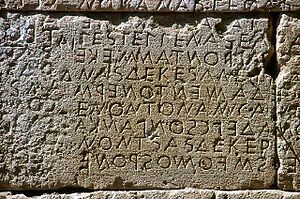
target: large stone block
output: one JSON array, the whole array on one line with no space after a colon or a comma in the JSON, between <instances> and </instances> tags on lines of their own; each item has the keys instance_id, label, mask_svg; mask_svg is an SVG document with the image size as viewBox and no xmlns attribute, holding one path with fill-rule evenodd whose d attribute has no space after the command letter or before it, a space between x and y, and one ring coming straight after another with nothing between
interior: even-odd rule
<instances>
[{"instance_id":1,"label":"large stone block","mask_svg":"<svg viewBox=\"0 0 300 199\"><path fill-rule=\"evenodd\" d=\"M253 18L227 18L192 16L187 19L183 16L117 15L66 16L60 15L25 15L8 13L1 16L0 23L0 59L1 63L0 94L0 160L0 186L4 189L45 189L78 186L94 189L127 189L192 187L226 189L267 188L274 184L275 174L274 160L275 146L274 125L275 89L272 78L263 71L273 51L269 38L271 27L267 17Z\"/></svg>"},{"instance_id":2,"label":"large stone block","mask_svg":"<svg viewBox=\"0 0 300 199\"><path fill-rule=\"evenodd\" d=\"M300 98L300 61L300 53L299 49L300 41L300 19L296 17L286 15L282 15L279 23L277 34L277 56L280 69L280 73L277 79L277 108L278 122L277 126L278 146L278 151L280 164L278 181L280 188L291 190L300 190L300 166L299 162L300 144L299 128Z\"/></svg>"}]
</instances>

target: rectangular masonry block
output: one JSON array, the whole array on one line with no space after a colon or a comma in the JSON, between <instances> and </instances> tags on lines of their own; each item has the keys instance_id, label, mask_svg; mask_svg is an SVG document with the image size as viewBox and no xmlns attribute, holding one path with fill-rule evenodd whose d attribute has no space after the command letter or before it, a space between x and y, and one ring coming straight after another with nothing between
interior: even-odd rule
<instances>
[{"instance_id":1,"label":"rectangular masonry block","mask_svg":"<svg viewBox=\"0 0 300 199\"><path fill-rule=\"evenodd\" d=\"M269 38L271 27L267 17L237 19L195 16L187 19L181 16L117 15L66 16L62 15L27 15L6 13L1 15L0 24L0 75L0 160L0 188L5 189L45 189L78 186L93 189L128 189L196 187L200 188L233 189L268 188L274 183L275 175L274 159L275 155L274 112L275 87L271 77L264 72L264 67L268 62L273 51Z\"/></svg>"},{"instance_id":2,"label":"rectangular masonry block","mask_svg":"<svg viewBox=\"0 0 300 199\"><path fill-rule=\"evenodd\" d=\"M300 39L300 19L297 17L285 15L281 16L277 32L277 56L280 69L280 73L277 80L277 107L278 123L277 121L278 151L280 164L278 182L280 188L288 190L300 190L300 166L299 162L300 144L299 123L300 103L300 68L299 61L300 55L299 51Z\"/></svg>"}]
</instances>

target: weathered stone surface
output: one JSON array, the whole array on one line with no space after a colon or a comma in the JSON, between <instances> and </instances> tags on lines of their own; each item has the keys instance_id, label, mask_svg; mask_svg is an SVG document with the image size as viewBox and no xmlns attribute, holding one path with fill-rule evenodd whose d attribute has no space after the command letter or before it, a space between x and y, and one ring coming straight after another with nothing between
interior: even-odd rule
<instances>
[{"instance_id":1,"label":"weathered stone surface","mask_svg":"<svg viewBox=\"0 0 300 199\"><path fill-rule=\"evenodd\" d=\"M300 2L297 0L0 0L0 8L8 10L34 10L57 11L124 11L147 12L224 12L233 12L240 11L238 12L260 11L264 12L281 11L300 11Z\"/></svg>"},{"instance_id":2,"label":"weathered stone surface","mask_svg":"<svg viewBox=\"0 0 300 199\"><path fill-rule=\"evenodd\" d=\"M195 187L223 189L268 188L274 183L275 174L274 161L274 108L275 88L271 77L263 72L272 50L268 37L270 30L268 18L262 16L258 18L203 18L196 16L188 19L164 16L152 17L148 15L132 16L128 15L82 16L20 15L22 14L9 14L2 15L0 22L1 59L0 105L0 155L0 186L6 189L42 189L78 186L89 188L124 189Z\"/></svg>"},{"instance_id":3,"label":"weathered stone surface","mask_svg":"<svg viewBox=\"0 0 300 199\"><path fill-rule=\"evenodd\" d=\"M196 0L195 9L196 12L233 12L238 11L240 12L259 11L267 12L272 11L299 11L300 9L300 4L299 0Z\"/></svg>"},{"instance_id":4,"label":"weathered stone surface","mask_svg":"<svg viewBox=\"0 0 300 199\"><path fill-rule=\"evenodd\" d=\"M59 11L125 11L148 12L194 12L195 0L16 0L3 0L2 7L3 9L12 10L36 10ZM1 0L0 3L1 6Z\"/></svg>"},{"instance_id":5,"label":"weathered stone surface","mask_svg":"<svg viewBox=\"0 0 300 199\"><path fill-rule=\"evenodd\" d=\"M32 198L45 199L63 199L61 198L70 199L102 199L106 198L121 199L152 199L156 198L169 199L180 199L178 198L187 199L214 199L214 192L212 191L201 190L189 189L184 190L171 190L161 191L157 190L147 191L100 191L88 193L61 194L53 193L55 194L44 194L40 196L31 197L27 197L22 194L14 195L10 193L5 193L2 195L8 199L28 199ZM2 196L0 192L0 198Z\"/></svg>"},{"instance_id":6,"label":"weathered stone surface","mask_svg":"<svg viewBox=\"0 0 300 199\"><path fill-rule=\"evenodd\" d=\"M158 190L140 191L100 191L88 193L84 193L62 194L55 193L49 194L38 194L33 197L27 197L22 194L13 194L9 192L0 193L0 198L11 199L29 199L33 198L38 199L76 199L102 199L106 198L121 199L154 199L158 198L165 199L300 199L300 193L287 192L276 190L264 190L250 191L246 190L242 191L213 191L209 190L187 189L182 190L168 190L162 191Z\"/></svg>"},{"instance_id":7,"label":"weathered stone surface","mask_svg":"<svg viewBox=\"0 0 300 199\"><path fill-rule=\"evenodd\" d=\"M300 84L300 63L299 49L300 39L300 19L298 18L286 15L282 15L280 21L277 34L277 52L278 62L280 69L280 73L277 79L277 108L278 122L277 126L278 146L278 151L280 164L278 181L280 188L291 190L293 189L300 190L300 179L299 175L300 173L299 160L300 146L299 139L300 139L299 132L299 116L300 106L299 102Z\"/></svg>"},{"instance_id":8,"label":"weathered stone surface","mask_svg":"<svg viewBox=\"0 0 300 199\"><path fill-rule=\"evenodd\" d=\"M0 192L0 198L3 199L7 198L13 194L10 192Z\"/></svg>"},{"instance_id":9,"label":"weathered stone surface","mask_svg":"<svg viewBox=\"0 0 300 199\"><path fill-rule=\"evenodd\" d=\"M300 193L284 192L285 191L273 190L260 190L256 191L236 191L226 192L220 191L216 192L216 199L299 199L300 197Z\"/></svg>"}]
</instances>

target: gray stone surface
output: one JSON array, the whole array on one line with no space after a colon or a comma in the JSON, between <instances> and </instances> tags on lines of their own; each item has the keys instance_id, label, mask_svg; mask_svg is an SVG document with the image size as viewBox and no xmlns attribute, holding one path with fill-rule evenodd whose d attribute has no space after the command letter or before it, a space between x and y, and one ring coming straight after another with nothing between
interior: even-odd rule
<instances>
[{"instance_id":1,"label":"gray stone surface","mask_svg":"<svg viewBox=\"0 0 300 199\"><path fill-rule=\"evenodd\" d=\"M287 192L276 190L264 190L250 191L244 190L246 191L233 191L227 192L219 191L221 192L216 192L216 199L299 199L300 197L300 193Z\"/></svg>"},{"instance_id":2,"label":"gray stone surface","mask_svg":"<svg viewBox=\"0 0 300 199\"><path fill-rule=\"evenodd\" d=\"M274 182L275 177L274 158L274 108L275 90L272 78L264 72L273 51L269 39L271 29L268 17L234 19L230 18L201 18L197 16L186 19L179 16L117 15L66 16L57 14L53 15L27 15L3 13L0 22L0 78L0 171L0 189L54 189L66 186L79 186L94 189L128 189L173 188L190 187L224 189L269 188Z\"/></svg>"},{"instance_id":3,"label":"gray stone surface","mask_svg":"<svg viewBox=\"0 0 300 199\"><path fill-rule=\"evenodd\" d=\"M300 34L300 19L296 17L286 15L282 15L280 19L280 23L278 27L277 36L277 52L278 62L280 69L280 73L277 79L277 107L278 123L277 121L278 151L280 164L278 180L279 187L283 189L294 190L300 190L300 169L299 165L300 141L299 126L300 122L299 118L300 105L299 101L300 85L300 69L299 64L300 58L299 54Z\"/></svg>"}]
</instances>

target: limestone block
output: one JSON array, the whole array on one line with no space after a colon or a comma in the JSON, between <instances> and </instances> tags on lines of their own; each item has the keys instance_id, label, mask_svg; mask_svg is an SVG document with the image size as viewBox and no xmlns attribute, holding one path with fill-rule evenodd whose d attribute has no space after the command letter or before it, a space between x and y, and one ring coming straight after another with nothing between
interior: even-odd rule
<instances>
[{"instance_id":1,"label":"limestone block","mask_svg":"<svg viewBox=\"0 0 300 199\"><path fill-rule=\"evenodd\" d=\"M2 0L2 8L9 10L33 10L56 11L125 11L148 12L194 12L195 0ZM0 3L1 6L1 0Z\"/></svg>"},{"instance_id":2,"label":"limestone block","mask_svg":"<svg viewBox=\"0 0 300 199\"><path fill-rule=\"evenodd\" d=\"M264 12L281 11L299 11L300 9L300 1L298 0L196 0L195 5L195 11L198 12L234 12L238 11L239 12L260 11Z\"/></svg>"},{"instance_id":3,"label":"limestone block","mask_svg":"<svg viewBox=\"0 0 300 199\"><path fill-rule=\"evenodd\" d=\"M93 189L113 189L176 188L190 187L224 189L269 188L274 183L275 175L274 159L275 155L274 112L275 87L272 78L265 73L264 67L268 62L273 51L269 38L271 27L267 17L251 18L219 18L215 17L201 18L197 16L186 18L180 16L120 15L88 16L46 15L39 14L33 15L11 14L2 14L0 21L0 61L1 65L0 92L0 188L5 189L52 189L64 187L83 187Z\"/></svg>"},{"instance_id":4,"label":"limestone block","mask_svg":"<svg viewBox=\"0 0 300 199\"><path fill-rule=\"evenodd\" d=\"M296 17L285 15L281 15L280 23L278 27L277 38L277 53L278 63L280 67L280 73L277 79L277 116L278 114L277 133L278 141L277 145L280 164L278 182L280 188L290 190L300 190L300 169L299 164L300 142L299 125L300 119L299 115L300 107L299 101L300 97L299 95L300 91L300 58L299 54L300 36L300 19Z\"/></svg>"},{"instance_id":5,"label":"limestone block","mask_svg":"<svg viewBox=\"0 0 300 199\"><path fill-rule=\"evenodd\" d=\"M216 199L299 199L300 197L300 193L286 192L281 191L277 190L259 190L255 191L236 191L224 192L220 191L216 192Z\"/></svg>"}]
</instances>

